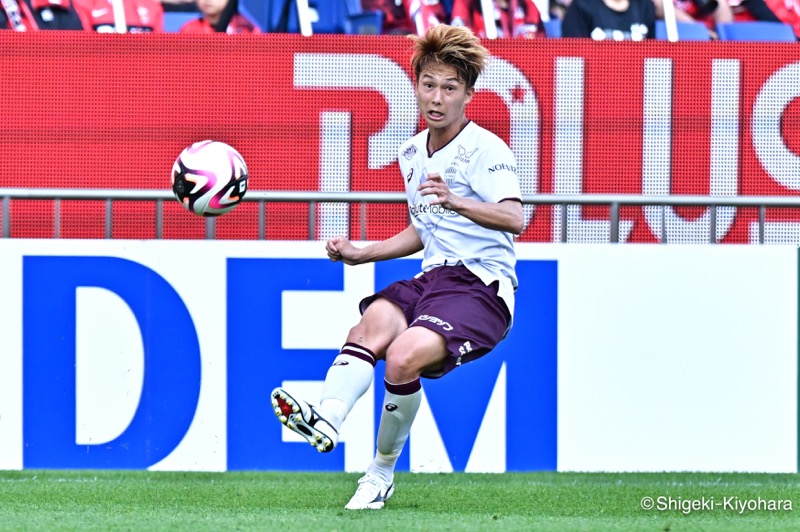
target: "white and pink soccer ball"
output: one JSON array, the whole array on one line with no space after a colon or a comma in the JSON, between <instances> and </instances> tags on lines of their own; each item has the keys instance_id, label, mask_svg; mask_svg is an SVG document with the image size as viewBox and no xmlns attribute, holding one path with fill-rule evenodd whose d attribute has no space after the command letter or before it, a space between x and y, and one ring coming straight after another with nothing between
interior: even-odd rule
<instances>
[{"instance_id":1,"label":"white and pink soccer ball","mask_svg":"<svg viewBox=\"0 0 800 532\"><path fill-rule=\"evenodd\" d=\"M217 216L228 212L241 202L247 189L248 172L243 158L236 149L220 141L205 140L193 144L183 150L174 163L171 174L172 189L178 201L189 211L202 216Z\"/></svg>"}]
</instances>

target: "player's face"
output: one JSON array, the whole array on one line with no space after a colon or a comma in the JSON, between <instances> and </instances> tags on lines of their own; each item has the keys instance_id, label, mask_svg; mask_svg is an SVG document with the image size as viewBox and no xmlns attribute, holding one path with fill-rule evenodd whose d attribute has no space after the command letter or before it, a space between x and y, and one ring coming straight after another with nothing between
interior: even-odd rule
<instances>
[{"instance_id":1,"label":"player's face","mask_svg":"<svg viewBox=\"0 0 800 532\"><path fill-rule=\"evenodd\" d=\"M415 89L415 93L420 111L429 128L439 130L460 130L463 124L466 106L473 96L474 89L467 89L463 81L459 79L456 69L448 65L434 65L421 70Z\"/></svg>"}]
</instances>

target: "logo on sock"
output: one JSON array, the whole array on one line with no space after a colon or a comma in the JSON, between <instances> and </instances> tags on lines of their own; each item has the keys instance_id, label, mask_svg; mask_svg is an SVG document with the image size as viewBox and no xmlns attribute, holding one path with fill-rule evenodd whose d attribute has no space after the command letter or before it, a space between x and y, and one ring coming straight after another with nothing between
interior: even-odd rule
<instances>
[{"instance_id":1,"label":"logo on sock","mask_svg":"<svg viewBox=\"0 0 800 532\"><path fill-rule=\"evenodd\" d=\"M332 366L344 366L349 365L349 362L344 360L338 360L333 363Z\"/></svg>"},{"instance_id":2,"label":"logo on sock","mask_svg":"<svg viewBox=\"0 0 800 532\"><path fill-rule=\"evenodd\" d=\"M390 412L391 412L397 409L398 408L396 404L391 403L387 403L385 407L385 409Z\"/></svg>"}]
</instances>

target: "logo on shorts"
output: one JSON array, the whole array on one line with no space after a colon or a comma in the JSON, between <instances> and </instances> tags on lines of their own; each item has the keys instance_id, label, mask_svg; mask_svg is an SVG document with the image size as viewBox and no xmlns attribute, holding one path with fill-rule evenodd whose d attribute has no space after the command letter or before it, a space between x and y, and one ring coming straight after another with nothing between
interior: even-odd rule
<instances>
[{"instance_id":1,"label":"logo on shorts","mask_svg":"<svg viewBox=\"0 0 800 532\"><path fill-rule=\"evenodd\" d=\"M391 412L397 409L398 408L396 404L391 403L387 403L385 407L385 409L390 412Z\"/></svg>"},{"instance_id":2,"label":"logo on shorts","mask_svg":"<svg viewBox=\"0 0 800 532\"><path fill-rule=\"evenodd\" d=\"M412 324L418 321L427 321L441 327L445 331L452 331L453 329L451 324L437 317L424 314L416 318Z\"/></svg>"}]
</instances>

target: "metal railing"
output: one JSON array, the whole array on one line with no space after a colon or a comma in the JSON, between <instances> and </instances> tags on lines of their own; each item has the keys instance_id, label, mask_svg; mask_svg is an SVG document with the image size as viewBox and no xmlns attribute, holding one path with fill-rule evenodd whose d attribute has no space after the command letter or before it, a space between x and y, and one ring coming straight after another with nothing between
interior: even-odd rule
<instances>
[{"instance_id":1,"label":"metal railing","mask_svg":"<svg viewBox=\"0 0 800 532\"><path fill-rule=\"evenodd\" d=\"M527 205L550 205L561 209L560 242L566 242L568 225L567 207L572 205L587 206L605 206L610 208L610 242L619 243L620 209L625 206L661 206L662 235L666 234L664 224L666 207L696 206L710 208L709 243L716 243L717 211L718 207L745 207L758 209L758 226L759 242L763 243L767 208L800 208L800 196L737 196L731 197L692 195L663 196L611 194L586 194L574 195L541 194L523 196L523 203ZM2 209L2 238L9 238L11 225L10 206L12 200L54 200L55 237L59 236L60 220L60 205L62 200L95 200L105 202L105 238L112 239L112 206L114 201L155 201L155 214L156 238L161 238L163 221L163 205L165 201L176 201L170 190L152 189L133 190L111 189L6 188L0 188L0 205ZM258 218L259 239L265 236L265 204L278 202L308 204L308 239L314 239L316 225L317 205L328 203L360 204L360 228L364 239L366 224L366 205L371 204L406 203L406 194L401 192L330 192L308 191L258 191L250 190L242 201L259 203ZM205 218L205 237L212 240L215 236L215 218Z\"/></svg>"}]
</instances>

